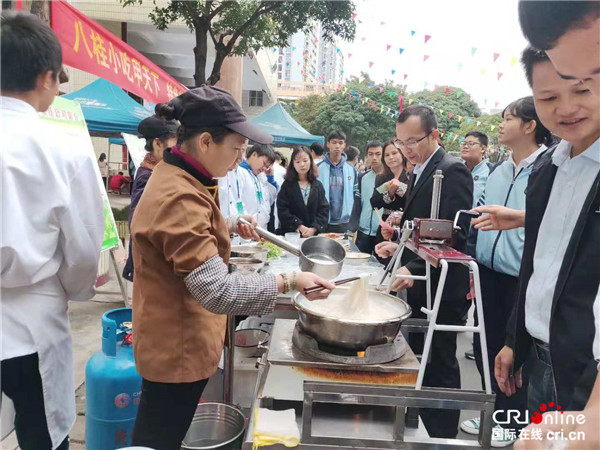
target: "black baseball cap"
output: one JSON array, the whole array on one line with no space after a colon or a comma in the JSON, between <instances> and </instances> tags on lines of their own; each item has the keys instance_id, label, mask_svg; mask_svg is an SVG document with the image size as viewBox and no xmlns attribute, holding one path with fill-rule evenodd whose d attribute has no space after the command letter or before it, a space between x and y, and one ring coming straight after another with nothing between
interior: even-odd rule
<instances>
[{"instance_id":1,"label":"black baseball cap","mask_svg":"<svg viewBox=\"0 0 600 450\"><path fill-rule=\"evenodd\" d=\"M250 123L240 107L228 91L214 86L204 85L185 92L168 103L157 105L156 110L160 116L179 120L183 126L193 128L225 127L244 136L252 141L262 144L269 144L273 142L273 137Z\"/></svg>"},{"instance_id":2,"label":"black baseball cap","mask_svg":"<svg viewBox=\"0 0 600 450\"><path fill-rule=\"evenodd\" d=\"M139 123L138 128L138 132L147 140L151 140L169 135L176 134L179 126L178 122L174 120L167 120L153 115L146 118Z\"/></svg>"}]
</instances>

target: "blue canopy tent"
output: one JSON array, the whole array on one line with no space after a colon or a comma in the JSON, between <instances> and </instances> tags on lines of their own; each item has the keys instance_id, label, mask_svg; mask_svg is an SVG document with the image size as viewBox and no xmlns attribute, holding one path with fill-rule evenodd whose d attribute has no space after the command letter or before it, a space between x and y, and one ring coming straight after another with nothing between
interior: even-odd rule
<instances>
[{"instance_id":1,"label":"blue canopy tent","mask_svg":"<svg viewBox=\"0 0 600 450\"><path fill-rule=\"evenodd\" d=\"M121 137L121 132L136 134L139 122L153 113L145 108L130 97L118 86L103 79L99 79L75 92L64 95L64 98L79 102L91 136L114 137Z\"/></svg>"},{"instance_id":2,"label":"blue canopy tent","mask_svg":"<svg viewBox=\"0 0 600 450\"><path fill-rule=\"evenodd\" d=\"M324 144L324 137L310 134L291 117L281 104L277 103L266 111L251 120L252 123L260 128L274 137L274 145L280 145L293 144L310 146L312 143L317 142Z\"/></svg>"}]
</instances>

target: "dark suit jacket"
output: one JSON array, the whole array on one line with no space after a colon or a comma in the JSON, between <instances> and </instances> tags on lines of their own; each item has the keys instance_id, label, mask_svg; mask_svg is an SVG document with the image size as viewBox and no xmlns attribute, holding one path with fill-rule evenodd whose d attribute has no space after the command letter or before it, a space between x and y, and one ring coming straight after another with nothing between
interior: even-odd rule
<instances>
[{"instance_id":1,"label":"dark suit jacket","mask_svg":"<svg viewBox=\"0 0 600 450\"><path fill-rule=\"evenodd\" d=\"M407 193L402 222L416 218L431 218L431 203L433 192L433 176L436 170L442 170L443 176L439 215L439 219L454 220L457 211L471 209L473 200L473 181L470 171L462 161L457 158L448 155L443 149L439 148L427 165L415 185L411 186L414 175L412 173ZM453 304L462 310L466 303L466 296L469 290L468 271L466 267L456 264L450 264L442 299L442 303L447 305ZM426 305L426 296L425 281L416 281L414 287L408 290L408 300L414 310ZM425 262L410 251L404 251L402 258L402 265L407 267L413 275L425 275ZM468 217L462 217L460 222L461 230L455 234L454 247L459 251L464 251L469 223ZM432 268L432 296L435 295L439 279L439 270Z\"/></svg>"},{"instance_id":2,"label":"dark suit jacket","mask_svg":"<svg viewBox=\"0 0 600 450\"><path fill-rule=\"evenodd\" d=\"M315 180L312 184L307 204L305 204L300 188L297 181L284 181L277 198L277 205L278 217L281 225L278 231L280 234L296 231L300 225L317 228L318 232L323 232L328 225L329 217L329 205L325 195L325 191L320 181Z\"/></svg>"},{"instance_id":3,"label":"dark suit jacket","mask_svg":"<svg viewBox=\"0 0 600 450\"><path fill-rule=\"evenodd\" d=\"M593 306L600 282L600 175L598 175L587 196L568 245L554 293L550 323L550 348L559 403L564 410L581 410L587 402L597 375L597 363L594 359L592 346L595 333ZM528 182L526 203L525 238L519 281L519 295L507 328L506 345L514 349L515 369L520 367L529 355L532 339L525 327L525 302L528 283L533 273L533 261L539 230L547 205L558 168L552 162L553 148L536 160Z\"/></svg>"}]
</instances>

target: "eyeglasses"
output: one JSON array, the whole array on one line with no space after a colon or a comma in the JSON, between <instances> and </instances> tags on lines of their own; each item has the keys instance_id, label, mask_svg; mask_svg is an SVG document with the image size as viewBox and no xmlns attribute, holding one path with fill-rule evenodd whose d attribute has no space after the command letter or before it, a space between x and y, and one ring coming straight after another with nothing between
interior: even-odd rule
<instances>
[{"instance_id":1,"label":"eyeglasses","mask_svg":"<svg viewBox=\"0 0 600 450\"><path fill-rule=\"evenodd\" d=\"M420 142L426 138L432 133L430 132L424 136L419 139L410 139L405 142L402 141L398 139L393 139L393 143L396 148L400 150L403 148L411 148L409 149L415 148L418 144Z\"/></svg>"},{"instance_id":2,"label":"eyeglasses","mask_svg":"<svg viewBox=\"0 0 600 450\"><path fill-rule=\"evenodd\" d=\"M463 141L461 145L461 146L466 147L473 147L477 145L482 145L478 142L472 141Z\"/></svg>"}]
</instances>

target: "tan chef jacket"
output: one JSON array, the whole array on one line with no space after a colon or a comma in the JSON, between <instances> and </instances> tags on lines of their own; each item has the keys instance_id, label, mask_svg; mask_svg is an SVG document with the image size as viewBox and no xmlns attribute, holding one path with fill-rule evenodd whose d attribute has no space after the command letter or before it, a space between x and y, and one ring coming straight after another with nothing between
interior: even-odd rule
<instances>
[{"instance_id":1,"label":"tan chef jacket","mask_svg":"<svg viewBox=\"0 0 600 450\"><path fill-rule=\"evenodd\" d=\"M202 307L199 301L193 298L185 286L184 278L212 257L220 255L227 264L230 252L229 231L218 205L216 181L205 177L176 155L165 151L165 160L156 166L136 209L131 228L135 273L133 295L133 344L137 370L143 378L153 382L180 383L192 382L208 378L215 372L222 353L226 320L226 316L213 314Z\"/></svg>"}]
</instances>

